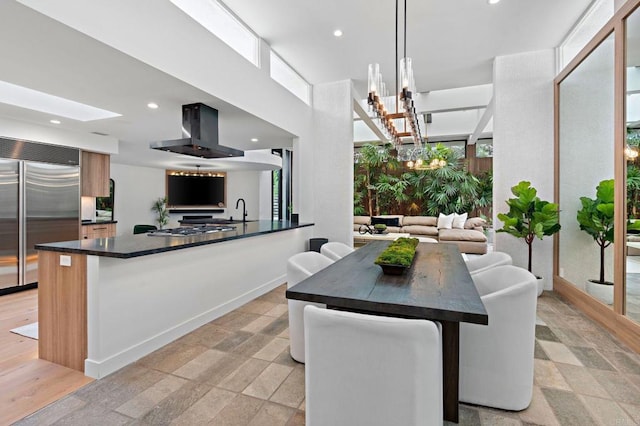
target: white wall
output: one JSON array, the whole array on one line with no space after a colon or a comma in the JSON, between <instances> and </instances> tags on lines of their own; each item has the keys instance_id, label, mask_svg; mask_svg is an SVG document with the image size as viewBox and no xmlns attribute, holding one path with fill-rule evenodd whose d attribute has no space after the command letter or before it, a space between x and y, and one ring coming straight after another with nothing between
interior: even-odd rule
<instances>
[{"instance_id":1,"label":"white wall","mask_svg":"<svg viewBox=\"0 0 640 426\"><path fill-rule=\"evenodd\" d=\"M538 196L544 200L553 201L554 190L554 130L553 112L554 98L555 57L553 49L498 57L494 60L494 134L493 138L494 152L493 164L494 176L494 225L497 230L504 224L496 219L497 213L503 213L508 211L505 200L513 197L510 188L522 180L529 180L538 191ZM536 239L533 244L533 273L542 276L545 280L545 289L551 289L553 257L552 238L548 237L541 241ZM504 233L496 233L495 249L509 253L514 258L514 264L527 268L527 246L523 240Z\"/></svg>"},{"instance_id":2,"label":"white wall","mask_svg":"<svg viewBox=\"0 0 640 426\"><path fill-rule=\"evenodd\" d=\"M312 160L315 166L310 176L314 177L303 188L312 188L314 207L315 236L325 237L332 241L338 241L352 246L353 198L353 125L352 121L353 107L352 81L346 80L338 82L315 85L313 92L314 122L314 134L313 155L307 159ZM301 170L307 174L306 166Z\"/></svg>"},{"instance_id":3,"label":"white wall","mask_svg":"<svg viewBox=\"0 0 640 426\"><path fill-rule=\"evenodd\" d=\"M115 183L115 195L114 214L117 222L117 235L127 235L131 233L135 224L157 224L155 220L156 214L151 209L153 202L158 198L165 196L165 170L153 168L133 166L111 163L111 175ZM229 171L227 175L227 206L223 214L212 214L213 216L228 218L232 216L236 219L242 219L242 205L239 210L235 209L236 199L241 198L245 199L249 219L259 219L260 196L259 171ZM168 228L179 226L178 220L182 219L183 214L171 214Z\"/></svg>"},{"instance_id":4,"label":"white wall","mask_svg":"<svg viewBox=\"0 0 640 426\"><path fill-rule=\"evenodd\" d=\"M111 163L111 177L114 181L114 219L118 222L116 226L117 235L128 235L132 233L135 224L155 224L155 214L151 209L153 201L165 195L165 170L146 167L138 167Z\"/></svg>"},{"instance_id":5,"label":"white wall","mask_svg":"<svg viewBox=\"0 0 640 426\"><path fill-rule=\"evenodd\" d=\"M260 212L261 198L268 197L270 200L270 188L268 193L261 197L260 188L261 190L260 177L262 172L258 171L231 171L227 173L227 205L225 217L233 216L234 219L238 220L242 219L242 204L241 202L238 210L234 209L238 198L244 198L246 205L246 209L248 214L247 219L252 220L260 219Z\"/></svg>"}]
</instances>

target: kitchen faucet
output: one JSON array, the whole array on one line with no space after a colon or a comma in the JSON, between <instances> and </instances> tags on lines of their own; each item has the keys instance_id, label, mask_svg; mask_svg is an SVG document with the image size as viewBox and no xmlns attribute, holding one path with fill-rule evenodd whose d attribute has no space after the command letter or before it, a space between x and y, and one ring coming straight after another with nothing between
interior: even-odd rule
<instances>
[{"instance_id":1,"label":"kitchen faucet","mask_svg":"<svg viewBox=\"0 0 640 426\"><path fill-rule=\"evenodd\" d=\"M247 222L246 221L246 218L248 214L246 211L246 206L245 201L243 198L239 198L236 203L235 209L236 208L237 210L240 202L241 201L242 201L243 207L243 223Z\"/></svg>"}]
</instances>

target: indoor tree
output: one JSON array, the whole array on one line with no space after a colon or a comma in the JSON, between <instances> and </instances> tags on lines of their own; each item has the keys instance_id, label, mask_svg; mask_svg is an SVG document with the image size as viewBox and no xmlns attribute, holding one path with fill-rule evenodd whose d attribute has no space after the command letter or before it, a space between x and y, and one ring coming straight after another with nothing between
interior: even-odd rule
<instances>
[{"instance_id":1,"label":"indoor tree","mask_svg":"<svg viewBox=\"0 0 640 426\"><path fill-rule=\"evenodd\" d=\"M370 144L364 144L358 151L358 160L354 165L354 192L359 192L363 195L360 199L366 199L367 205L365 210L368 212L369 216L374 216L374 210L376 214L380 214L380 209L376 202L377 196L376 186L378 183L380 176L385 175L392 170L396 170L398 166L398 162L395 156L391 154L391 145L387 144L382 146Z\"/></svg>"},{"instance_id":2,"label":"indoor tree","mask_svg":"<svg viewBox=\"0 0 640 426\"><path fill-rule=\"evenodd\" d=\"M517 198L511 198L505 201L510 208L507 214L502 213L498 214L498 219L504 223L503 228L496 231L508 233L518 238L522 238L528 246L528 270L532 273L532 246L533 242L536 237L542 240L544 236L549 236L558 232L561 227L559 223L559 209L557 204L541 200L537 195L537 190L527 181L522 181L511 188L511 192Z\"/></svg>"},{"instance_id":3,"label":"indoor tree","mask_svg":"<svg viewBox=\"0 0 640 426\"><path fill-rule=\"evenodd\" d=\"M410 188L410 198L421 202L422 208L421 213L436 216L440 213L447 214L465 212L470 212L474 209L478 195L479 180L465 169L464 164L460 164L460 159L454 151L438 143L430 152L423 161L427 164L434 158L439 158L446 162L445 166L434 169L419 169L408 172L407 177Z\"/></svg>"},{"instance_id":4,"label":"indoor tree","mask_svg":"<svg viewBox=\"0 0 640 426\"><path fill-rule=\"evenodd\" d=\"M493 174L491 170L489 170L476 177L478 180L478 186L477 197L475 201L475 216L488 218L488 222L490 222L492 214L493 184Z\"/></svg>"},{"instance_id":5,"label":"indoor tree","mask_svg":"<svg viewBox=\"0 0 640 426\"><path fill-rule=\"evenodd\" d=\"M605 281L605 251L614 241L614 226L615 218L614 213L615 209L614 204L615 188L613 179L601 181L596 188L596 198L580 197L582 208L577 213L577 219L580 229L584 231L590 235L598 245L600 249L600 267L598 281L590 280L594 283L612 285L613 283ZM640 230L640 222L632 222L627 220L627 230Z\"/></svg>"},{"instance_id":6,"label":"indoor tree","mask_svg":"<svg viewBox=\"0 0 640 426\"><path fill-rule=\"evenodd\" d=\"M407 193L407 188L410 182L405 178L405 174L399 176L393 175L379 175L378 182L375 186L377 197L377 205L379 210L384 214L389 214L395 211L399 211L398 207L409 200L409 196Z\"/></svg>"}]
</instances>

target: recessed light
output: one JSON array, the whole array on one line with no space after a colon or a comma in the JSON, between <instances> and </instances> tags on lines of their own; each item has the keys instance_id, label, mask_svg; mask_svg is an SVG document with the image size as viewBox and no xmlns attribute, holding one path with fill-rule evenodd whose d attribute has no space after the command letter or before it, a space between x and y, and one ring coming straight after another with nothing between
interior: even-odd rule
<instances>
[{"instance_id":1,"label":"recessed light","mask_svg":"<svg viewBox=\"0 0 640 426\"><path fill-rule=\"evenodd\" d=\"M491 4L496 4L501 0L488 0L488 3Z\"/></svg>"},{"instance_id":2,"label":"recessed light","mask_svg":"<svg viewBox=\"0 0 640 426\"><path fill-rule=\"evenodd\" d=\"M148 108L153 109L158 109L158 104L153 102L149 102L147 105Z\"/></svg>"},{"instance_id":3,"label":"recessed light","mask_svg":"<svg viewBox=\"0 0 640 426\"><path fill-rule=\"evenodd\" d=\"M251 138L251 142L257 142L260 140L257 138Z\"/></svg>"},{"instance_id":4,"label":"recessed light","mask_svg":"<svg viewBox=\"0 0 640 426\"><path fill-rule=\"evenodd\" d=\"M338 29L334 31L333 35L336 37L341 37L343 34L344 33L340 30Z\"/></svg>"},{"instance_id":5,"label":"recessed light","mask_svg":"<svg viewBox=\"0 0 640 426\"><path fill-rule=\"evenodd\" d=\"M53 119L49 121L51 122L49 123L56 124L61 124L61 121L59 120Z\"/></svg>"},{"instance_id":6,"label":"recessed light","mask_svg":"<svg viewBox=\"0 0 640 426\"><path fill-rule=\"evenodd\" d=\"M121 115L113 112L42 92L6 82L7 81L0 81L0 103L8 104L53 115L72 119L80 121L89 121L117 117Z\"/></svg>"}]
</instances>

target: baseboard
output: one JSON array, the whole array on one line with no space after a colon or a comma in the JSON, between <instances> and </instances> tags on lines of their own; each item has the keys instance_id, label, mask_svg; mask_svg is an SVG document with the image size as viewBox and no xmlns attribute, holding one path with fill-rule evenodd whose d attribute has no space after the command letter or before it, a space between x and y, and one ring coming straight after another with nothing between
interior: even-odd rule
<instances>
[{"instance_id":1,"label":"baseboard","mask_svg":"<svg viewBox=\"0 0 640 426\"><path fill-rule=\"evenodd\" d=\"M17 292L30 290L38 287L38 283L36 282L34 283L26 284L24 285L11 287L0 289L0 296L15 293Z\"/></svg>"},{"instance_id":2,"label":"baseboard","mask_svg":"<svg viewBox=\"0 0 640 426\"><path fill-rule=\"evenodd\" d=\"M202 313L184 322L153 336L110 357L100 361L87 358L85 362L84 375L99 379L145 356L207 323L220 317L236 309L250 301L268 292L285 283L287 275L283 275L236 298Z\"/></svg>"}]
</instances>

